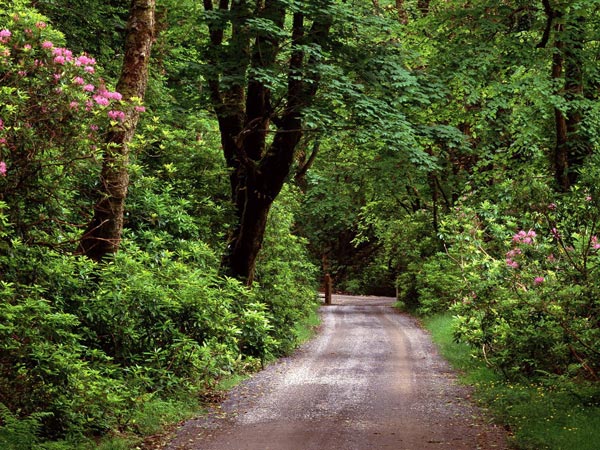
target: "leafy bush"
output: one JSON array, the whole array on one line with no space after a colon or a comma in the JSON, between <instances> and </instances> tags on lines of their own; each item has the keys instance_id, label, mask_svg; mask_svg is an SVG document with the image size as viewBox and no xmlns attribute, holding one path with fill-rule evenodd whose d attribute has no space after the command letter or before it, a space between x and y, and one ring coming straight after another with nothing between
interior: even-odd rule
<instances>
[{"instance_id":1,"label":"leafy bush","mask_svg":"<svg viewBox=\"0 0 600 450\"><path fill-rule=\"evenodd\" d=\"M451 309L458 317L455 336L475 347L488 362L497 366L508 376L526 375L531 376L552 373L596 377L600 366L600 354L596 347L600 334L598 294L600 288L596 274L600 261L597 224L600 216L596 198L582 185L569 193L547 202L533 205L528 214L518 217L502 212L499 207L483 202L473 207L462 205L460 212L446 220L446 238L451 244L449 255L460 270L465 282L461 298Z\"/></svg>"},{"instance_id":2,"label":"leafy bush","mask_svg":"<svg viewBox=\"0 0 600 450\"><path fill-rule=\"evenodd\" d=\"M103 131L111 121L118 121L122 114L120 110L121 95L109 89L101 77L95 59L86 54L76 55L62 45L63 36L48 26L44 17L17 1L11 8L0 12L0 72L2 79L0 90L0 194L9 207L10 219L21 235L30 241L62 243L67 239L56 231L59 227L67 234L71 224L77 223L82 211L90 207L85 194L97 179L100 166L98 162L103 144Z\"/></svg>"},{"instance_id":3,"label":"leafy bush","mask_svg":"<svg viewBox=\"0 0 600 450\"><path fill-rule=\"evenodd\" d=\"M293 330L296 323L310 313L317 301L316 288L318 270L311 262L306 247L306 241L292 233L295 223L294 213L299 207L298 197L299 192L286 185L273 205L269 216L263 248L258 258L256 280L260 287L258 294L260 301L267 306L273 328L273 338L279 343L278 352L286 352L293 348L297 340Z\"/></svg>"}]
</instances>

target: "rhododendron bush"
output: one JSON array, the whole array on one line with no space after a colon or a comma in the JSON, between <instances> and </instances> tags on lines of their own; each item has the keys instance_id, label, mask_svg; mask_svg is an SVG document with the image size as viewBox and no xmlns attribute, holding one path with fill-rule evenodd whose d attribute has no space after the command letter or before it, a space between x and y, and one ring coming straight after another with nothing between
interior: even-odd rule
<instances>
[{"instance_id":1,"label":"rhododendron bush","mask_svg":"<svg viewBox=\"0 0 600 450\"><path fill-rule=\"evenodd\" d=\"M125 117L121 110L122 96L108 88L98 73L95 58L85 54L75 55L62 45L61 35L50 29L45 22L30 15L21 16L15 13L8 18L0 32L0 194L8 206L9 219L23 237L35 241L47 241L49 231L56 235L57 229L67 230L90 205L85 200L86 193L98 178L99 160L103 140L102 131L112 122L117 123Z\"/></svg>"},{"instance_id":2,"label":"rhododendron bush","mask_svg":"<svg viewBox=\"0 0 600 450\"><path fill-rule=\"evenodd\" d=\"M455 334L457 338L472 345L487 362L498 367L508 376L554 374L597 378L600 368L600 351L597 345L600 340L600 285L597 278L600 267L600 209L597 194L583 184L571 193L548 200L542 195L531 203L528 212L518 217L487 201L479 202L466 198L444 222L443 233L448 253L442 257L450 257L459 276L453 278L455 284L446 286L454 295L450 309L456 315Z\"/></svg>"}]
</instances>

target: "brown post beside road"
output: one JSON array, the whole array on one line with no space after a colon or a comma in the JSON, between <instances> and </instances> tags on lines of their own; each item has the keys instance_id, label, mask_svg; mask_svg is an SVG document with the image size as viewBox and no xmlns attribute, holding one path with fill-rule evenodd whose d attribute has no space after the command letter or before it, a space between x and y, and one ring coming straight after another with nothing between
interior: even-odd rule
<instances>
[{"instance_id":1,"label":"brown post beside road","mask_svg":"<svg viewBox=\"0 0 600 450\"><path fill-rule=\"evenodd\" d=\"M332 282L331 277L328 273L326 274L325 275L325 304L327 305L331 305L332 303Z\"/></svg>"}]
</instances>

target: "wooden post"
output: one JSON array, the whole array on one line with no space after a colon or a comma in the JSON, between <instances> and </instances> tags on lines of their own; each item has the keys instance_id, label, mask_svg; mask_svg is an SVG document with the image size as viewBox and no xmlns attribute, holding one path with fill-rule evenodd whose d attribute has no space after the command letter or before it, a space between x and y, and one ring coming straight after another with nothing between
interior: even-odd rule
<instances>
[{"instance_id":1,"label":"wooden post","mask_svg":"<svg viewBox=\"0 0 600 450\"><path fill-rule=\"evenodd\" d=\"M325 305L331 305L332 303L332 282L331 277L328 273L326 274L325 275Z\"/></svg>"}]
</instances>

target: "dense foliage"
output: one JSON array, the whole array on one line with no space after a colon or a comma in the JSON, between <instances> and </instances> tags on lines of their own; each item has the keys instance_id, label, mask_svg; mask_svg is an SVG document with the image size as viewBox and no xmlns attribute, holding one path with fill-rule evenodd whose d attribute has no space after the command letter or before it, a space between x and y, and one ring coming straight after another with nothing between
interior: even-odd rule
<instances>
[{"instance_id":1,"label":"dense foliage","mask_svg":"<svg viewBox=\"0 0 600 450\"><path fill-rule=\"evenodd\" d=\"M158 1L156 39L144 103L126 103L114 88L122 62L127 5L120 1L0 1L0 447L5 448L53 447L47 439L90 437L112 430L136 430L135 416L150 400L198 393L226 374L258 368L265 360L293 349L297 339L295 326L315 307L318 267L332 275L337 289L357 293L396 293L404 308L424 314L449 311L455 318L455 338L469 345L476 355L509 378L562 376L576 382L599 379L600 210L599 131L598 6L594 1L455 0L256 2L259 18L227 2ZM81 234L92 217L108 132L131 106L143 113L130 152L123 240L119 252L98 263L76 254ZM242 201L256 180L269 181L264 174L289 136L284 170L275 170L276 186L266 201L259 188L251 192L262 205L267 232L252 242L260 250L241 280L225 277L223 266L247 209Z\"/></svg>"},{"instance_id":2,"label":"dense foliage","mask_svg":"<svg viewBox=\"0 0 600 450\"><path fill-rule=\"evenodd\" d=\"M367 62L362 72L359 65L353 76L369 78L370 100L386 95L407 99L394 105L396 129L407 130L400 141L383 145L383 139L362 139L359 125L336 141L322 140L323 159L308 176L307 207L303 212L304 229L316 254L327 260L340 288L356 292L380 292L383 284L396 289L400 303L423 314L450 310L456 317L455 338L471 345L476 353L509 377L560 375L597 381L600 359L596 343L600 332L597 276L598 238L598 119L596 51L600 37L595 26L598 11L595 2L482 2L429 2L425 12L413 2L378 3L380 8L369 13L388 23L388 40L372 31L370 45L360 54ZM378 54L385 54L387 72L375 63ZM340 181L348 183L333 191ZM379 118L386 125L388 116Z\"/></svg>"},{"instance_id":3,"label":"dense foliage","mask_svg":"<svg viewBox=\"0 0 600 450\"><path fill-rule=\"evenodd\" d=\"M159 73L154 78L147 104L138 108L147 111L134 144L124 238L121 251L101 264L73 254L82 230L91 215L106 130L118 120L123 105L120 95L109 88L109 71L102 71L102 61L87 54L77 55L64 45L71 38L77 43L78 35L65 37L52 26L50 20L20 1L3 8L0 29L1 126L0 171L0 444L3 448L41 448L47 438L90 436L112 430L137 430L133 419L149 400L201 392L227 374L257 369L262 362L292 349L296 342L295 325L315 308L315 267L307 260L303 241L291 234L298 203L293 191L280 196L268 229L254 289L220 274L220 256L231 215L227 192L227 176L217 142L215 124L201 111L182 112Z\"/></svg>"}]
</instances>

